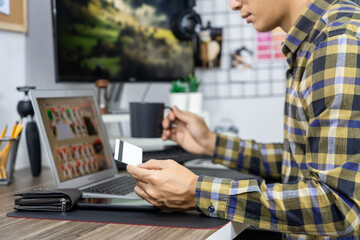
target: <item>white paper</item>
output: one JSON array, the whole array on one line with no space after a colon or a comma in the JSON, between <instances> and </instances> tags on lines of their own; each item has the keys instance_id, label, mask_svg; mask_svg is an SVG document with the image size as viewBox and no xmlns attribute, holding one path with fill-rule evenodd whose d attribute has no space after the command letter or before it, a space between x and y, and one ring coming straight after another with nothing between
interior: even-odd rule
<instances>
[{"instance_id":1,"label":"white paper","mask_svg":"<svg viewBox=\"0 0 360 240\"><path fill-rule=\"evenodd\" d=\"M119 139L116 139L115 148L115 152L114 156L115 160L128 164L136 166L142 163L143 149L139 147L129 143L123 141Z\"/></svg>"},{"instance_id":2,"label":"white paper","mask_svg":"<svg viewBox=\"0 0 360 240\"><path fill-rule=\"evenodd\" d=\"M0 13L2 13L6 15L10 15L10 0L0 0Z\"/></svg>"}]
</instances>

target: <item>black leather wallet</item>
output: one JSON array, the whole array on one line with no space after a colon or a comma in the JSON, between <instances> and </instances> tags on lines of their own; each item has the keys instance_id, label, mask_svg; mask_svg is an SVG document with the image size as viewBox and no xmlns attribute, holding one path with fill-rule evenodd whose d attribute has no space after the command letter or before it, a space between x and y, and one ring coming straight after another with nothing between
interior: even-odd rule
<instances>
[{"instance_id":1,"label":"black leather wallet","mask_svg":"<svg viewBox=\"0 0 360 240\"><path fill-rule=\"evenodd\" d=\"M38 189L25 192L14 195L22 197L15 199L15 205L14 209L19 210L47 211L67 211L74 207L76 203L82 196L82 190L69 188L67 189L52 189L54 190L46 189Z\"/></svg>"}]
</instances>

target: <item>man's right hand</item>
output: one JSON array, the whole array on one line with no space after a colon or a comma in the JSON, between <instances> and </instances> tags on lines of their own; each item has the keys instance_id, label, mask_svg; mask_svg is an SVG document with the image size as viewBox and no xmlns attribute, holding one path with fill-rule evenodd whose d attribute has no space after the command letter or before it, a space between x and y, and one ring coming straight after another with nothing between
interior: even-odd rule
<instances>
[{"instance_id":1,"label":"man's right hand","mask_svg":"<svg viewBox=\"0 0 360 240\"><path fill-rule=\"evenodd\" d=\"M172 112L170 110L167 116L162 122L163 128L162 140L172 140L176 142L183 148L191 153L212 156L214 151L216 140L216 134L210 131L203 119L195 114L190 112L184 111L179 110L175 105Z\"/></svg>"}]
</instances>

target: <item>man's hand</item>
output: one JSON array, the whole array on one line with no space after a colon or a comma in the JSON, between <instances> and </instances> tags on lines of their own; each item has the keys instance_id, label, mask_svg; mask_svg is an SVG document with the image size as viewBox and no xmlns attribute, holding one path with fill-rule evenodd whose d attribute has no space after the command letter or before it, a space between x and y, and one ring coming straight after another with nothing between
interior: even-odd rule
<instances>
[{"instance_id":1,"label":"man's hand","mask_svg":"<svg viewBox=\"0 0 360 240\"><path fill-rule=\"evenodd\" d=\"M175 105L173 111L169 111L168 116L162 121L163 129L162 140L171 140L175 141L182 147L186 150L192 153L212 156L215 146L216 138L216 134L210 131L203 119L195 114L188 112L179 110ZM172 124L176 124L175 128Z\"/></svg>"},{"instance_id":2,"label":"man's hand","mask_svg":"<svg viewBox=\"0 0 360 240\"><path fill-rule=\"evenodd\" d=\"M195 210L195 198L196 184L198 176L186 168L172 160L150 160L147 162L137 166L128 165L127 170L135 179L137 184L134 190L141 197L160 209L165 209L174 211Z\"/></svg>"}]
</instances>

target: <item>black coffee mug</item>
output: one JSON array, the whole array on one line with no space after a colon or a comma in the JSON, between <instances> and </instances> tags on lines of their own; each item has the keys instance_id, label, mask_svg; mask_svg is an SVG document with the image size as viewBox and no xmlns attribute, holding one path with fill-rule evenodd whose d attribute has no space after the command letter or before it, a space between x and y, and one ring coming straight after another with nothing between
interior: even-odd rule
<instances>
[{"instance_id":1,"label":"black coffee mug","mask_svg":"<svg viewBox=\"0 0 360 240\"><path fill-rule=\"evenodd\" d=\"M129 102L130 114L131 137L140 138L157 138L161 137L163 128L162 127L162 121L164 117L164 109L171 109L170 107L166 107L164 103L139 102Z\"/></svg>"}]
</instances>

